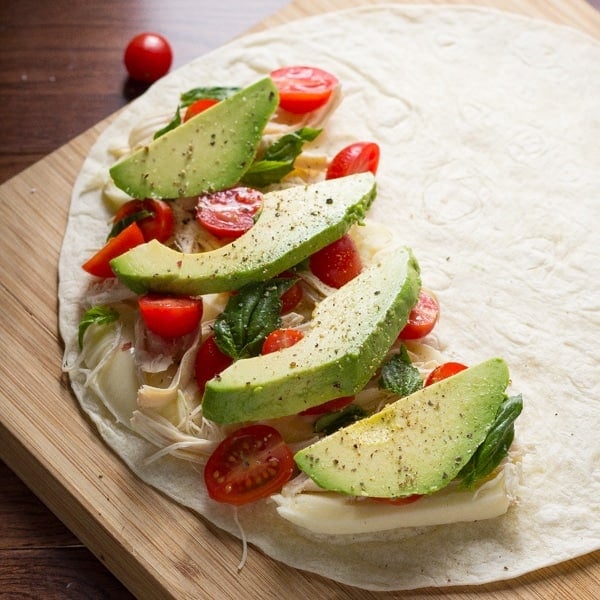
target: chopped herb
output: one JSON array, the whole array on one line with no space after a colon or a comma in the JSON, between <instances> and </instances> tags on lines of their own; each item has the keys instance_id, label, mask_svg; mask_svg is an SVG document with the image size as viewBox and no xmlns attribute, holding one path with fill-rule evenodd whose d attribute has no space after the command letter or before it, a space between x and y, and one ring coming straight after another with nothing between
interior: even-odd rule
<instances>
[{"instance_id":1,"label":"chopped herb","mask_svg":"<svg viewBox=\"0 0 600 600\"><path fill-rule=\"evenodd\" d=\"M380 388L389 391L402 397L410 394L422 388L423 382L420 374L417 368L412 365L406 347L402 345L398 353L394 354L382 367L379 383Z\"/></svg>"},{"instance_id":2,"label":"chopped herb","mask_svg":"<svg viewBox=\"0 0 600 600\"><path fill-rule=\"evenodd\" d=\"M225 309L216 320L213 327L215 335L215 341L220 350L228 356L236 360L258 355L268 334L281 326L281 318L280 314L282 305L281 295L295 283L296 279L292 278L277 278L266 282L252 283L243 287L234 295L229 300Z\"/></svg>"},{"instance_id":3,"label":"chopped herb","mask_svg":"<svg viewBox=\"0 0 600 600\"><path fill-rule=\"evenodd\" d=\"M269 146L262 156L254 161L242 179L243 183L256 187L263 187L278 182L294 169L295 160L302 151L304 143L312 141L320 134L321 129L305 127L283 136Z\"/></svg>"},{"instance_id":4,"label":"chopped herb","mask_svg":"<svg viewBox=\"0 0 600 600\"><path fill-rule=\"evenodd\" d=\"M320 417L314 424L314 432L329 435L342 428L358 421L366 416L366 412L359 406L355 404L351 404L338 411L331 412Z\"/></svg>"}]
</instances>

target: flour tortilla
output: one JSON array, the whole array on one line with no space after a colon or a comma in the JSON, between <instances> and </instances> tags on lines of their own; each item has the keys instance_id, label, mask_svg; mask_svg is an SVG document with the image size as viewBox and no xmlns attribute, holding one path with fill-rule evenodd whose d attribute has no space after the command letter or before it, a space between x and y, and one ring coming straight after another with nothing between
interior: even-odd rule
<instances>
[{"instance_id":1,"label":"flour tortilla","mask_svg":"<svg viewBox=\"0 0 600 600\"><path fill-rule=\"evenodd\" d=\"M319 145L328 154L357 139L377 140L383 152L377 179L379 193L369 217L390 225L421 261L424 284L438 294L443 311L436 333L437 343L447 357L473 364L491 356L503 356L510 365L513 389L523 393L526 408L517 422L517 438L523 450L523 481L518 504L504 517L488 521L374 535L316 539L276 517L272 504L260 503L239 509L239 519L249 541L277 560L355 586L381 591L482 583L514 577L600 548L600 508L599 377L598 359L600 260L598 238L600 187L600 44L571 29L483 8L381 5L318 16L242 38L172 73L131 104L99 138L76 181L60 265L60 327L67 346L67 363L76 355L76 333L86 281L80 263L103 243L108 215L101 204L98 179L114 161L107 149L124 144L131 127L146 115L173 110L179 93L197 85L249 84L278 66L313 63L338 75L345 96ZM81 377L73 373L73 390L107 442L141 478L236 536L232 508L209 502L198 483L199 475L194 466L166 457L144 468L143 459L154 449L114 421L83 386Z\"/></svg>"}]
</instances>

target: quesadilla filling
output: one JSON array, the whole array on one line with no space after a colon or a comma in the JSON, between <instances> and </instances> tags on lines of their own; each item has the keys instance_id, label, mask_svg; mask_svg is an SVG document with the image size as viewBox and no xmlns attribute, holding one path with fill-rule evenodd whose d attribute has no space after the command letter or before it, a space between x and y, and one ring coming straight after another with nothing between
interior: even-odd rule
<instances>
[{"instance_id":1,"label":"quesadilla filling","mask_svg":"<svg viewBox=\"0 0 600 600\"><path fill-rule=\"evenodd\" d=\"M499 360L481 365L479 378L471 382L468 365L447 360L437 346L435 332L441 309L435 294L421 286L418 264L389 229L366 218L367 202L349 210L352 219L333 241L323 242L324 225L315 225L316 248L306 250L303 258L272 277L241 282L232 274L230 288L191 294L165 292L160 286L173 285L167 277L134 280L138 273L115 277L115 259L153 240L184 257L214 257L241 244L267 215L266 195L293 188L309 191L313 185L378 171L379 147L375 141L357 141L342 147L332 158L318 146L329 119L343 96L336 77L316 68L292 67L271 73L279 94L278 107L268 119L252 162L234 186L183 197L131 197L106 174L98 180L112 216L106 245L86 260L84 267L91 275L79 330L80 357L65 369L86 371L88 388L122 426L133 431L156 448L145 459L148 464L167 455L199 465L205 476L197 481L214 501L238 506L267 499L276 504L278 515L305 529L324 534L346 534L483 519L502 515L515 500L512 490L518 477L518 453L513 442L515 421L522 408L521 398L505 394L504 365ZM194 119L207 124L211 109L239 92L239 88L197 88L182 94L174 114L144 120L130 132L128 148L114 148L115 158L123 161ZM376 278L407 271L402 290L400 276L390 283ZM270 227L273 237L286 237L275 221ZM445 396L460 395L460 412ZM484 409L488 387L496 397ZM357 474L370 468L377 473L361 479ZM459 448L447 465L441 456ZM280 207L292 216L301 208ZM255 254L266 253L258 239ZM476 400L468 397L476 387Z\"/></svg>"}]
</instances>

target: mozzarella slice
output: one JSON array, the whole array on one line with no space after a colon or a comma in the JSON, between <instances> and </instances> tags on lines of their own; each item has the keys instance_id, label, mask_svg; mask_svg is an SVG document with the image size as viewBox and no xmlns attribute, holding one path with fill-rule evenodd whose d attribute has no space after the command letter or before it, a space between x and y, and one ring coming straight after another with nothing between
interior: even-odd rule
<instances>
[{"instance_id":1,"label":"mozzarella slice","mask_svg":"<svg viewBox=\"0 0 600 600\"><path fill-rule=\"evenodd\" d=\"M495 477L474 490L460 490L454 486L450 486L439 492L405 505L392 505L363 498L347 497L327 492L306 492L290 496L278 494L271 497L277 505L277 512L283 518L314 533L335 535L369 533L401 528L439 525L458 522L466 522L494 518L506 513L513 500L513 486L516 481L515 465L507 462Z\"/></svg>"}]
</instances>

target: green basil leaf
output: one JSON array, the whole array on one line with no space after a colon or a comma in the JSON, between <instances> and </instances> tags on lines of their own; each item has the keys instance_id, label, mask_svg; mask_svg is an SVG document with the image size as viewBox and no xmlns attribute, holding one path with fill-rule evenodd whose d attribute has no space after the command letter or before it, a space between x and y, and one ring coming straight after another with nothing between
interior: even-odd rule
<instances>
[{"instance_id":1,"label":"green basil leaf","mask_svg":"<svg viewBox=\"0 0 600 600\"><path fill-rule=\"evenodd\" d=\"M218 316L213 326L215 337L215 341L220 350L235 360L259 355L263 343L268 334L281 326L281 318L280 314L282 305L281 296L294 282L294 278L279 278L266 282L252 283L243 287L234 295L229 300L224 311Z\"/></svg>"},{"instance_id":2,"label":"green basil leaf","mask_svg":"<svg viewBox=\"0 0 600 600\"><path fill-rule=\"evenodd\" d=\"M159 130L154 134L153 139L157 139L166 133L174 129L181 124L182 121L180 111L179 105L176 110L175 116L173 118L166 126Z\"/></svg>"},{"instance_id":3,"label":"green basil leaf","mask_svg":"<svg viewBox=\"0 0 600 600\"><path fill-rule=\"evenodd\" d=\"M308 127L304 127L292 133L284 135L268 147L262 156L256 160L242 178L242 182L253 187L263 187L278 182L294 169L294 164L297 157L302 151L303 145L307 142L313 141L323 130Z\"/></svg>"},{"instance_id":4,"label":"green basil leaf","mask_svg":"<svg viewBox=\"0 0 600 600\"><path fill-rule=\"evenodd\" d=\"M406 347L402 345L398 353L394 354L387 362L383 364L379 381L379 388L387 390L402 397L409 395L423 387L423 382L418 369L412 365Z\"/></svg>"},{"instance_id":5,"label":"green basil leaf","mask_svg":"<svg viewBox=\"0 0 600 600\"><path fill-rule=\"evenodd\" d=\"M150 217L154 217L154 212L149 210L144 209L130 214L116 222L111 229L107 237L109 239L116 236L127 227L133 223L144 219Z\"/></svg>"},{"instance_id":6,"label":"green basil leaf","mask_svg":"<svg viewBox=\"0 0 600 600\"><path fill-rule=\"evenodd\" d=\"M351 404L338 411L331 412L320 417L315 422L313 428L316 433L322 433L326 435L330 435L339 429L358 421L366 416L366 412L359 406L355 404Z\"/></svg>"},{"instance_id":7,"label":"green basil leaf","mask_svg":"<svg viewBox=\"0 0 600 600\"><path fill-rule=\"evenodd\" d=\"M185 92L180 95L180 106L183 108L187 107L199 99L211 98L219 101L225 99L241 89L238 87L234 87L217 86L213 87L196 87Z\"/></svg>"},{"instance_id":8,"label":"green basil leaf","mask_svg":"<svg viewBox=\"0 0 600 600\"><path fill-rule=\"evenodd\" d=\"M490 474L506 456L514 437L514 422L523 409L522 397L520 394L512 397L507 397L499 409L495 419L484 441L477 449L469 461L460 471L458 477L462 479L460 487L471 488L479 480Z\"/></svg>"},{"instance_id":9,"label":"green basil leaf","mask_svg":"<svg viewBox=\"0 0 600 600\"><path fill-rule=\"evenodd\" d=\"M93 324L108 324L117 320L119 316L118 312L113 308L101 305L90 308L86 311L80 321L78 329L78 341L80 350L83 346L84 335L88 328Z\"/></svg>"}]
</instances>

